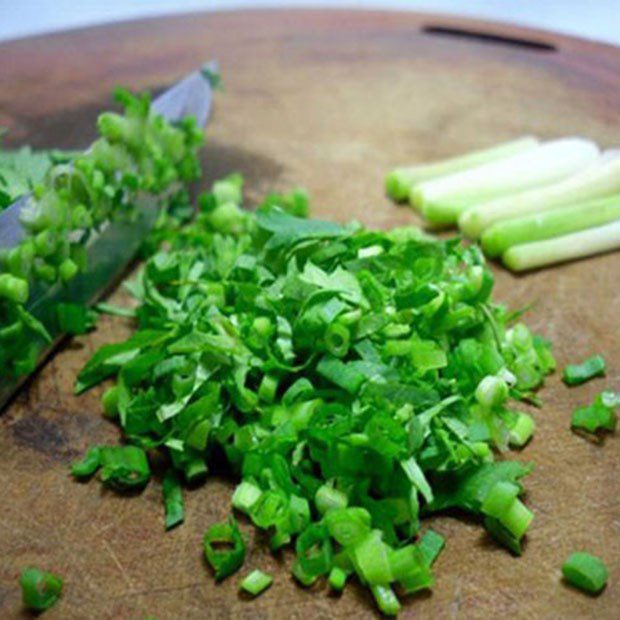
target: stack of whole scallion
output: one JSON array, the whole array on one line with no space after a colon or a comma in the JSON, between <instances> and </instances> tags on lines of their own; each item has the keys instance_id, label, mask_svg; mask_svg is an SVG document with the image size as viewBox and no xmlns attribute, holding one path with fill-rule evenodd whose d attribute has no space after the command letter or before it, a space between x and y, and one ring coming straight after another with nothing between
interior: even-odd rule
<instances>
[{"instance_id":1,"label":"stack of whole scallion","mask_svg":"<svg viewBox=\"0 0 620 620\"><path fill-rule=\"evenodd\" d=\"M0 365L3 375L20 376L32 373L42 348L50 340L46 329L26 308L32 284L50 287L68 282L86 268L86 246L112 219L132 216L138 192L169 198L166 193L176 182L184 183L197 177L200 171L195 153L204 139L194 120L189 118L174 126L151 110L149 95L136 96L119 89L117 99L125 107L124 114L104 113L98 119L99 138L88 151L67 158L53 154L33 153L26 148L16 153L0 153L0 210L23 193L32 192L32 201L20 214L25 236L16 247L0 252Z\"/></svg>"},{"instance_id":2,"label":"stack of whole scallion","mask_svg":"<svg viewBox=\"0 0 620 620\"><path fill-rule=\"evenodd\" d=\"M542 143L535 138L526 137L488 149L436 163L396 169L386 177L386 190L393 199L400 201L408 200L434 226L447 226L457 224L468 237L480 240L485 253L492 257L501 257L505 265L517 272L620 248L620 151L609 151L601 154L594 142L579 138L566 138Z\"/></svg>"},{"instance_id":3,"label":"stack of whole scallion","mask_svg":"<svg viewBox=\"0 0 620 620\"><path fill-rule=\"evenodd\" d=\"M240 209L242 178L233 174L200 198L197 218L184 226L165 221L156 236L166 247L152 256L130 289L138 299L136 332L126 341L102 347L79 374L76 389L79 393L108 378L114 380L102 396L105 414L117 419L128 446L95 446L73 470L78 477L88 477L101 468L103 482L120 489L143 486L149 478L148 452L163 451L170 461L163 488L168 527L183 520L182 480L194 482L207 476L211 464L223 461L240 482L233 495L232 506L269 534L272 549L293 545L296 554L291 572L305 586L325 576L336 591L353 575L371 590L382 613L395 614L401 606L393 589L408 594L433 585L431 566L444 541L432 530L421 536L421 517L453 507L479 516L492 536L516 554L533 515L520 500L521 478L531 471L532 465L497 458L497 453L527 443L535 427L531 416L514 410L514 401L536 399L533 393L555 365L547 342L536 336L508 310L492 301L493 277L477 247L429 238L413 227L383 232L306 218L307 200L303 192L269 196L254 214ZM235 520L210 527L205 536L205 553L219 580L240 569L246 548ZM271 583L266 576L241 586L256 595ZM227 551L215 546L227 542Z\"/></svg>"}]
</instances>

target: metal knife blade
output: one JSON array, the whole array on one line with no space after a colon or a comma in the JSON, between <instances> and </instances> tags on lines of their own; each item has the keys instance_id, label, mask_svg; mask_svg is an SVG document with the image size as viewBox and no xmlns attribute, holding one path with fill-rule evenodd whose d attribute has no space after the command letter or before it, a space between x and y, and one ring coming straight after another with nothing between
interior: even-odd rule
<instances>
[{"instance_id":1,"label":"metal knife blade","mask_svg":"<svg viewBox=\"0 0 620 620\"><path fill-rule=\"evenodd\" d=\"M80 304L92 304L113 286L136 254L144 238L152 226L157 215L157 209L154 198L142 196L136 205L137 217L131 221L116 221L105 228L102 232L87 248L88 269L77 276L67 285L44 286L39 284L33 286L26 309L44 324L53 338L53 343L45 348L39 358L39 364L44 361L64 336L55 327L55 304L65 301ZM209 77L205 72L195 71L157 97L152 104L153 110L170 121L176 121L188 116L194 116L199 126L205 127L210 115L213 93ZM24 232L20 223L20 211L29 204L30 197L24 196L0 213L0 249L12 248L23 238ZM0 411L27 378L11 379L2 376L7 369L0 369Z\"/></svg>"}]
</instances>

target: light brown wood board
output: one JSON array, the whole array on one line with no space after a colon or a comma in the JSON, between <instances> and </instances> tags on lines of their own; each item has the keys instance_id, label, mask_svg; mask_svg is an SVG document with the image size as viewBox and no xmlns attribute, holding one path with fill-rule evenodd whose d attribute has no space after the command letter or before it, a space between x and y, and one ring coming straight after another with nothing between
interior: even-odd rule
<instances>
[{"instance_id":1,"label":"light brown wood board","mask_svg":"<svg viewBox=\"0 0 620 620\"><path fill-rule=\"evenodd\" d=\"M114 85L159 89L213 57L220 60L226 90L218 95L204 155L205 182L236 169L246 175L251 201L267 190L303 185L311 192L316 216L344 221L354 217L369 226L383 228L417 221L410 210L393 206L383 195L383 175L395 165L447 156L530 133L546 137L585 135L608 147L620 143L620 49L547 33L473 21L399 13L300 11L203 14L113 25L0 44L0 123L10 127L9 144L64 147L84 146L93 138L95 115L107 106ZM76 373L99 344L122 339L130 330L120 319L103 319L97 332L68 343L25 388L0 419L0 617L10 618L22 615L17 576L29 563L54 570L65 577L65 595L45 618L269 618L363 618L377 616L371 598L358 586L350 586L341 597L330 596L325 586L302 590L286 571L291 558L273 559L254 538L246 566L274 572L275 585L255 603L239 597L235 578L216 586L201 558L201 536L207 526L227 516L232 482L218 479L187 493L187 522L179 529L164 534L159 483L152 483L140 497L124 498L100 489L98 483L78 484L69 477L68 464L94 442L116 442L119 431L100 416L99 388L77 398L71 394ZM528 482L527 502L536 514L524 555L516 559L490 541L479 524L447 517L433 519L433 526L448 538L447 549L436 564L437 584L432 594L409 598L402 615L407 618L616 618L620 612L620 444L614 435L598 446L569 432L570 412L605 387L620 389L620 253L516 277L497 267L496 297L516 308L534 302L528 323L553 341L560 366L598 351L608 359L608 378L568 391L556 375L546 382L544 408L535 413L539 432L520 456L538 465ZM584 548L604 558L611 570L609 588L596 600L568 588L560 580L560 566L570 551Z\"/></svg>"}]
</instances>

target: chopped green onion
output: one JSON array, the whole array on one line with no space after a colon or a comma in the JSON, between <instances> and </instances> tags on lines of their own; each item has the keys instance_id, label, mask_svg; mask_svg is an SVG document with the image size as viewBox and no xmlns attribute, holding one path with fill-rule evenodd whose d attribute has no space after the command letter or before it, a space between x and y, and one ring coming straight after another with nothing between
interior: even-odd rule
<instances>
[{"instance_id":1,"label":"chopped green onion","mask_svg":"<svg viewBox=\"0 0 620 620\"><path fill-rule=\"evenodd\" d=\"M215 524L209 527L205 533L203 540L205 558L213 569L216 580L221 580L236 572L242 565L245 558L246 547L236 521L231 517L228 522Z\"/></svg>"},{"instance_id":2,"label":"chopped green onion","mask_svg":"<svg viewBox=\"0 0 620 620\"><path fill-rule=\"evenodd\" d=\"M494 257L499 256L511 247L521 244L539 241L556 237L606 224L620 218L620 193L613 196L575 205L564 206L556 209L504 221L494 224L483 232L481 240L483 249L488 256Z\"/></svg>"},{"instance_id":3,"label":"chopped green onion","mask_svg":"<svg viewBox=\"0 0 620 620\"><path fill-rule=\"evenodd\" d=\"M143 488L148 482L150 478L150 469L145 450L136 446L117 446L109 447L100 447L101 470L100 477L103 483L119 491L123 491Z\"/></svg>"},{"instance_id":4,"label":"chopped green onion","mask_svg":"<svg viewBox=\"0 0 620 620\"><path fill-rule=\"evenodd\" d=\"M570 364L565 367L563 371L563 380L566 385L573 386L582 384L593 378L605 375L606 367L604 358L600 355L593 355L579 364Z\"/></svg>"},{"instance_id":5,"label":"chopped green onion","mask_svg":"<svg viewBox=\"0 0 620 620\"><path fill-rule=\"evenodd\" d=\"M273 578L272 576L258 569L253 571L242 580L240 584L240 588L249 594L254 597L258 596L271 586L273 582Z\"/></svg>"},{"instance_id":6,"label":"chopped green onion","mask_svg":"<svg viewBox=\"0 0 620 620\"><path fill-rule=\"evenodd\" d=\"M432 566L445 546L445 538L432 529L428 529L419 541L418 546L427 565Z\"/></svg>"},{"instance_id":7,"label":"chopped green onion","mask_svg":"<svg viewBox=\"0 0 620 620\"><path fill-rule=\"evenodd\" d=\"M327 485L322 485L317 491L315 498L315 502L317 509L321 514L325 514L332 510L346 507L348 502L347 495Z\"/></svg>"},{"instance_id":8,"label":"chopped green onion","mask_svg":"<svg viewBox=\"0 0 620 620\"><path fill-rule=\"evenodd\" d=\"M233 507L246 514L250 514L251 509L256 504L263 494L262 490L252 483L244 480L236 488L232 498L232 503Z\"/></svg>"},{"instance_id":9,"label":"chopped green onion","mask_svg":"<svg viewBox=\"0 0 620 620\"><path fill-rule=\"evenodd\" d=\"M476 399L481 406L486 409L492 409L502 405L508 397L509 392L507 384L505 380L497 376L486 376L479 384L477 388L475 394Z\"/></svg>"},{"instance_id":10,"label":"chopped green onion","mask_svg":"<svg viewBox=\"0 0 620 620\"><path fill-rule=\"evenodd\" d=\"M99 446L94 447L89 449L81 461L74 463L71 468L71 473L77 478L87 478L92 476L99 468L101 464L101 450Z\"/></svg>"},{"instance_id":11,"label":"chopped green onion","mask_svg":"<svg viewBox=\"0 0 620 620\"><path fill-rule=\"evenodd\" d=\"M582 552L576 552L571 554L562 566L562 572L565 579L572 585L585 592L595 595L601 592L607 583L608 573L606 566L599 558L588 553Z\"/></svg>"},{"instance_id":12,"label":"chopped green onion","mask_svg":"<svg viewBox=\"0 0 620 620\"><path fill-rule=\"evenodd\" d=\"M401 609L401 606L396 596L393 591L389 586L379 584L371 585L371 590L379 608L382 613L389 616L396 616Z\"/></svg>"},{"instance_id":13,"label":"chopped green onion","mask_svg":"<svg viewBox=\"0 0 620 620\"><path fill-rule=\"evenodd\" d=\"M111 316L115 316L125 318L135 318L136 314L135 310L115 305L110 303L104 302L100 302L94 306L94 310L102 314L106 314Z\"/></svg>"},{"instance_id":14,"label":"chopped green onion","mask_svg":"<svg viewBox=\"0 0 620 620\"><path fill-rule=\"evenodd\" d=\"M529 442L535 431L535 422L533 417L525 413L518 413L514 423L509 430L509 442L511 446L522 447Z\"/></svg>"},{"instance_id":15,"label":"chopped green onion","mask_svg":"<svg viewBox=\"0 0 620 620\"><path fill-rule=\"evenodd\" d=\"M495 146L433 163L407 167L401 167L394 170L386 177L385 186L387 195L397 201L407 201L411 188L421 182L440 177L501 159L532 148L538 144L538 139L531 137L524 137L512 141L499 144Z\"/></svg>"},{"instance_id":16,"label":"chopped green onion","mask_svg":"<svg viewBox=\"0 0 620 620\"><path fill-rule=\"evenodd\" d=\"M97 316L96 313L81 305L69 303L59 303L56 307L56 313L58 326L60 331L72 335L82 335L95 328Z\"/></svg>"},{"instance_id":17,"label":"chopped green onion","mask_svg":"<svg viewBox=\"0 0 620 620\"><path fill-rule=\"evenodd\" d=\"M503 263L510 269L514 271L523 271L542 267L553 264L596 255L620 248L620 221L615 222L546 240L526 243L509 248L502 256Z\"/></svg>"},{"instance_id":18,"label":"chopped green onion","mask_svg":"<svg viewBox=\"0 0 620 620\"><path fill-rule=\"evenodd\" d=\"M612 392L605 391L598 395L591 405L577 408L573 413L571 420L571 428L586 431L590 433L595 433L599 431L612 431L615 429L617 420L615 410L620 404L620 398Z\"/></svg>"},{"instance_id":19,"label":"chopped green onion","mask_svg":"<svg viewBox=\"0 0 620 620\"><path fill-rule=\"evenodd\" d=\"M181 484L177 474L172 470L168 470L164 476L162 484L162 488L165 511L165 527L167 531L180 524L184 521L184 503Z\"/></svg>"},{"instance_id":20,"label":"chopped green onion","mask_svg":"<svg viewBox=\"0 0 620 620\"><path fill-rule=\"evenodd\" d=\"M522 555L522 550L520 540L516 537L497 519L487 516L484 520L484 525L489 533L498 543L507 548L513 553L518 556Z\"/></svg>"},{"instance_id":21,"label":"chopped green onion","mask_svg":"<svg viewBox=\"0 0 620 620\"><path fill-rule=\"evenodd\" d=\"M459 218L459 227L470 238L479 238L483 232L496 223L535 214L541 214L545 211L589 201L620 192L620 157L616 154L611 157L604 155L598 161L573 175L557 182L495 199L475 206L465 211Z\"/></svg>"},{"instance_id":22,"label":"chopped green onion","mask_svg":"<svg viewBox=\"0 0 620 620\"><path fill-rule=\"evenodd\" d=\"M381 584L386 585L392 582L394 578L392 571L389 553L389 547L383 542L381 532L377 530L373 530L354 546L351 551L356 570L364 582L371 585L376 584Z\"/></svg>"},{"instance_id":23,"label":"chopped green onion","mask_svg":"<svg viewBox=\"0 0 620 620\"><path fill-rule=\"evenodd\" d=\"M573 174L595 161L599 154L599 150L593 142L579 138L565 138L549 142L509 157L488 163L466 171L424 182L413 188L411 195L412 204L421 210L424 216L433 224L439 225L454 224L466 209L489 199L559 180Z\"/></svg>"},{"instance_id":24,"label":"chopped green onion","mask_svg":"<svg viewBox=\"0 0 620 620\"><path fill-rule=\"evenodd\" d=\"M370 534L371 528L371 517L367 510L357 507L334 509L325 515L324 521L331 537L335 539L342 546L348 548L354 546L363 540Z\"/></svg>"},{"instance_id":25,"label":"chopped green onion","mask_svg":"<svg viewBox=\"0 0 620 620\"><path fill-rule=\"evenodd\" d=\"M14 276L10 274L4 273L0 275L0 298L4 298L21 305L27 301L29 294L29 290L28 283L25 279Z\"/></svg>"},{"instance_id":26,"label":"chopped green onion","mask_svg":"<svg viewBox=\"0 0 620 620\"><path fill-rule=\"evenodd\" d=\"M343 590L346 583L348 577L348 573L340 568L335 566L331 570L328 577L328 583L332 589L339 592Z\"/></svg>"},{"instance_id":27,"label":"chopped green onion","mask_svg":"<svg viewBox=\"0 0 620 620\"><path fill-rule=\"evenodd\" d=\"M20 581L23 604L27 609L39 612L50 608L57 602L62 592L63 586L63 580L59 577L51 573L42 571L36 568L26 568L21 572Z\"/></svg>"}]
</instances>

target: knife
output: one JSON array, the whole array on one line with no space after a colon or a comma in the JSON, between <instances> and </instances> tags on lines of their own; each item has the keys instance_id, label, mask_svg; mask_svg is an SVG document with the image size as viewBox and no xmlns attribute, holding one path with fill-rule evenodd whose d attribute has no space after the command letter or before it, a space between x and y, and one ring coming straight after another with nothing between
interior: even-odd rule
<instances>
[{"instance_id":1,"label":"knife","mask_svg":"<svg viewBox=\"0 0 620 620\"><path fill-rule=\"evenodd\" d=\"M58 284L47 286L41 283L34 283L25 309L45 325L52 338L51 344L40 342L42 350L38 362L39 367L61 341L64 335L56 327L56 307L58 303L68 302L90 306L112 288L135 256L142 242L154 223L158 212L156 196L141 195L136 203L136 217L130 222L121 220L110 223L87 247L87 270L79 274L66 285ZM212 80L216 67L214 63L210 63L201 70L193 72L157 97L152 104L152 110L172 122L193 115L200 127L205 127L209 119L213 95ZM0 213L0 250L13 248L24 237L24 231L20 222L21 211L30 203L30 196L23 196ZM0 376L0 411L28 377L10 378Z\"/></svg>"}]
</instances>

